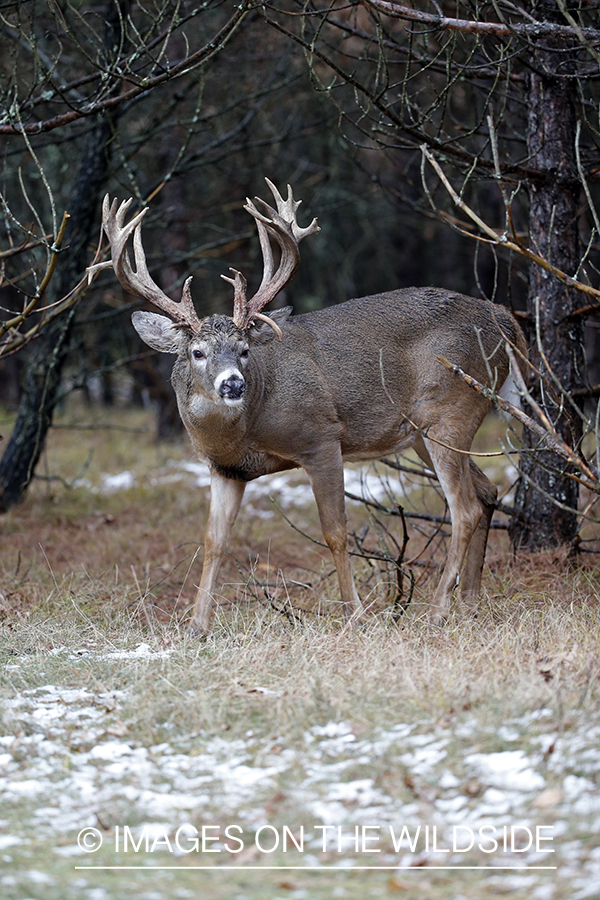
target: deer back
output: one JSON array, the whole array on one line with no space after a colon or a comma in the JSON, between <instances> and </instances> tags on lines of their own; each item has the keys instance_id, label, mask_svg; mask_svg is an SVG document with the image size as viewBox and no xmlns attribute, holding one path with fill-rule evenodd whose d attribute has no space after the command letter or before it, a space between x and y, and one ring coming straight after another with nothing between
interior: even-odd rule
<instances>
[{"instance_id":1,"label":"deer back","mask_svg":"<svg viewBox=\"0 0 600 900\"><path fill-rule=\"evenodd\" d=\"M410 288L353 300L315 312L291 317L284 327L284 341L280 344L274 342L265 347L257 360L272 386L279 385L275 403L287 416L310 405L316 414L327 400L335 410L335 417L346 429L355 429L355 439L363 441L390 422L396 422L400 413L416 418L424 428L433 414L442 417L451 403L486 405L486 401L445 368L437 358L444 357L487 385L500 387L509 372L509 361L505 349L506 340L524 349L523 336L515 320L508 311L489 302L433 288Z\"/></svg>"}]
</instances>

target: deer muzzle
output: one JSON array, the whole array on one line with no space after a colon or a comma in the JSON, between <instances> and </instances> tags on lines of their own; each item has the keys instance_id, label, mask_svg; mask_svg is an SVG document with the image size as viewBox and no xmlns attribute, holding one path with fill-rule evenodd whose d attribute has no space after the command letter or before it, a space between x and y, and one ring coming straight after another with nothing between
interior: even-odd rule
<instances>
[{"instance_id":1,"label":"deer muzzle","mask_svg":"<svg viewBox=\"0 0 600 900\"><path fill-rule=\"evenodd\" d=\"M215 387L219 396L226 402L236 402L242 399L245 389L245 382L241 374L237 371L231 372L222 373L217 380Z\"/></svg>"}]
</instances>

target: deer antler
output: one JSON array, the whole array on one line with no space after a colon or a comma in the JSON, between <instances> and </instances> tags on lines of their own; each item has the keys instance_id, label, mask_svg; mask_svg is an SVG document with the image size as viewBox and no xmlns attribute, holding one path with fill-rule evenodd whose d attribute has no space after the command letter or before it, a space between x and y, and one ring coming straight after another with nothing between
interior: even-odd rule
<instances>
[{"instance_id":1,"label":"deer antler","mask_svg":"<svg viewBox=\"0 0 600 900\"><path fill-rule=\"evenodd\" d=\"M124 224L126 213L132 202L131 198L122 202L118 208L116 198L111 205L108 194L104 197L102 222L103 228L109 240L111 249L111 260L91 266L87 270L89 283L98 271L112 267L121 285L129 292L143 300L148 301L165 312L175 320L174 325L189 327L195 332L199 330L201 323L193 304L190 290L191 276L186 280L183 287L181 301L174 301L161 291L149 274L141 236L141 223L148 210L144 209L131 219L129 223ZM126 248L127 243L132 232L135 264L135 272L132 268Z\"/></svg>"},{"instance_id":2,"label":"deer antler","mask_svg":"<svg viewBox=\"0 0 600 900\"><path fill-rule=\"evenodd\" d=\"M272 320L260 312L293 278L297 270L300 260L298 245L303 238L320 230L316 217L305 229L299 226L296 219L296 211L302 201L295 201L289 184L287 200L283 199L274 184L266 177L267 183L274 197L277 209L273 208L259 197L255 198L265 209L266 215L260 212L248 197L244 208L255 218L263 257L264 267L263 276L260 287L249 301L246 296L246 280L240 272L232 269L235 277L220 276L234 286L234 323L241 328L246 330L254 319L259 319L271 325L281 339L281 331ZM281 258L276 272L269 235L274 238L281 250Z\"/></svg>"}]
</instances>

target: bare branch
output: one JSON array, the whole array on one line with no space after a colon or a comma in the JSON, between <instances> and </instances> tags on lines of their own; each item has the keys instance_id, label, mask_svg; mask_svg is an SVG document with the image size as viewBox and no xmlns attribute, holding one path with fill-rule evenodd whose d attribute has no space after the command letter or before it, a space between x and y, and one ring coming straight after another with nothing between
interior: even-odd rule
<instances>
[{"instance_id":1,"label":"bare branch","mask_svg":"<svg viewBox=\"0 0 600 900\"><path fill-rule=\"evenodd\" d=\"M457 193L434 156L426 146L422 146L421 150L424 156L432 166L455 204L459 208L486 234L488 238L483 238L465 229L460 229L462 233L470 237L499 247L503 247L518 253L553 275L561 282L567 286L578 290L590 296L600 299L600 290L578 280L555 266L539 254L526 247L513 230L510 239L505 231L500 232L487 224ZM444 214L433 205L430 192L427 191L432 206L444 218Z\"/></svg>"},{"instance_id":2,"label":"bare branch","mask_svg":"<svg viewBox=\"0 0 600 900\"><path fill-rule=\"evenodd\" d=\"M500 37L510 37L514 35L531 40L539 37L577 39L600 43L600 30L592 28L580 28L573 19L571 25L562 25L539 21L506 24L497 22L461 19L432 14L385 0L364 0L365 4L390 17L424 24L436 30L441 30Z\"/></svg>"},{"instance_id":3,"label":"bare branch","mask_svg":"<svg viewBox=\"0 0 600 900\"><path fill-rule=\"evenodd\" d=\"M132 88L100 99L80 109L76 109L36 123L0 125L0 134L37 134L51 131L79 120L102 112L116 109L166 82L171 81L191 71L209 60L222 50L223 46L229 41L245 17L252 5L252 0L243 0L229 20L205 46L188 56L177 64L152 77L142 79L141 83ZM123 81L127 80L121 75Z\"/></svg>"},{"instance_id":4,"label":"bare branch","mask_svg":"<svg viewBox=\"0 0 600 900\"><path fill-rule=\"evenodd\" d=\"M15 330L37 309L54 273L69 217L69 213L65 212L58 232L56 240L50 248L50 258L43 278L34 296L21 312L12 318L0 324L0 341L7 332ZM0 343L0 356L5 352L4 345Z\"/></svg>"}]
</instances>

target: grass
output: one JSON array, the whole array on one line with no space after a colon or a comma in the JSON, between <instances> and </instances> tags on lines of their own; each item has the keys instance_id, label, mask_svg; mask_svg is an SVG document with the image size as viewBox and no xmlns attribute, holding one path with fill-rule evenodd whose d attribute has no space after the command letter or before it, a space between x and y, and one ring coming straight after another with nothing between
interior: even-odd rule
<instances>
[{"instance_id":1,"label":"grass","mask_svg":"<svg viewBox=\"0 0 600 900\"><path fill-rule=\"evenodd\" d=\"M66 607L62 617L9 628L4 641L4 659L32 657L32 662L10 678L14 691L31 690L47 679L98 692L110 682L111 689L134 690L133 700L123 707L130 737L141 744L164 740L164 721L181 733L205 728L210 735L226 731L232 739L245 735L250 722L256 734L279 733L288 741L303 733L305 721L350 720L360 728L375 729L389 716L394 723L423 716L433 720L476 710L482 719L504 721L547 706L559 711L568 726L571 711L595 710L598 701L597 664L598 626L594 615L555 607L542 611L515 610L500 626L493 621L453 621L438 635L418 623L397 631L378 622L350 638L320 623L292 631L271 613L217 629L215 636L201 645L161 627L143 629L119 615L110 626L94 622L80 607ZM155 666L141 662L116 673L112 662L85 656L85 649L104 653L149 642L158 651L177 642L175 655ZM77 664L65 651L82 652ZM147 679L148 667L160 674Z\"/></svg>"},{"instance_id":2,"label":"grass","mask_svg":"<svg viewBox=\"0 0 600 900\"><path fill-rule=\"evenodd\" d=\"M350 756L340 747L322 753L323 764L333 770L313 787L316 798L340 773L343 783L366 779L402 811L417 803L420 821L430 822L434 803L446 794L440 787L442 772L452 770L464 795L479 803L486 789L463 762L468 753L500 753L508 747L500 729L508 723L519 732L511 745L526 754L538 755L544 737L548 747L598 720L597 650L598 627L592 615L554 605L545 611L515 608L500 626L489 617L480 623L453 620L445 631L433 635L419 622L397 631L378 623L348 638L322 622L292 631L273 614L240 616L234 623L222 623L213 639L201 645L182 638L167 658L116 662L106 654L145 642L156 652L173 644L174 638L164 626L141 627L122 613L100 623L75 608L61 617L37 618L8 632L5 645L6 678L2 695L8 699L26 696L48 684L86 690L103 709L101 732L86 731L76 719L61 732L5 717L5 729L13 730L16 746L39 733L64 745L65 763L117 736L133 748L146 748L155 755L166 742L176 751L194 757L216 739L243 746L245 764L267 768L285 753L304 760L307 731L342 722L355 739L374 747L387 728L408 722L424 740L447 740L447 759L432 774L418 775L399 759L407 748L394 744L382 752ZM270 872L259 876L250 870L197 873L186 868L191 861L160 854L142 857L140 864L182 865L184 871L152 875L152 897L170 896L175 883L180 896L200 885L212 897L276 897L288 891L308 890L311 897L329 897L336 887L342 897L388 896L399 890L423 892L436 900L457 895L478 898L498 875L478 872L444 873L431 869L420 879L417 872ZM74 878L73 864L88 864L88 858L56 858L56 847L73 845L76 827L10 853L11 871L22 872L27 894L3 893L6 897L38 896L27 881L32 867L52 878L39 896L64 896L65 885ZM275 828L311 826L311 815L299 810L298 772L295 766L285 770L275 785L253 795L254 808ZM107 866L133 862L111 850L116 825L132 827L153 819L116 788L107 799L100 791L90 806L109 843L104 854L92 860ZM218 788L204 803L204 812L172 814L171 822L206 823L242 822L246 835L254 826L246 817L243 801L222 813ZM148 889L148 874L129 872L117 883L115 873L84 873L89 891L101 885L109 897L128 897ZM598 845L591 832L560 807L543 811L542 825L568 818L570 839L590 840L589 853ZM560 789L566 773L589 778L573 758L555 774L548 757L537 765L549 789ZM29 808L17 805L18 822L36 823L36 802ZM281 853L272 858L245 856L246 865L290 862ZM18 832L18 823L6 811L8 833ZM317 862L341 862L334 854L319 854ZM102 700L106 692L122 692L122 699ZM528 885L510 896L530 896ZM31 760L28 753L20 761L26 772ZM566 885L556 897L570 897ZM548 712L540 719L530 717L541 710Z\"/></svg>"},{"instance_id":3,"label":"grass","mask_svg":"<svg viewBox=\"0 0 600 900\"><path fill-rule=\"evenodd\" d=\"M199 573L198 541L207 507L206 491L168 478L177 463L192 458L187 446L156 446L145 413L120 412L117 424L147 431L52 431L42 471L58 479L35 482L24 503L0 519L0 599L2 646L0 777L6 765L5 789L13 798L0 815L0 885L6 898L196 897L199 889L210 898L416 896L439 900L499 895L547 900L589 896L599 852L593 824L598 818L596 732L600 727L598 571L593 564L577 565L553 553L512 560L503 534L493 534L484 579L485 597L476 619L456 608L444 630L429 629L423 614L443 546L438 548L406 614L394 625L382 588L373 614L359 632L342 633L328 553L290 529L266 497L252 499L253 513L238 522L213 636L202 643L185 637L185 619ZM250 840L243 854L204 855L215 871L194 871L197 856L175 856L164 851L134 858L141 865L176 865L167 871L82 871L74 866L131 862L113 849L117 826L239 823L250 836L264 823L298 830L334 815L349 833L356 824L453 822L453 804L467 811L467 822L484 817L557 826L557 872L442 871L423 853L415 871L283 870L289 855L258 853ZM533 774L519 795L478 768L478 759L520 751ZM378 857L319 850L314 841L300 862L399 864L388 837ZM81 826L98 826L106 842L97 856L67 855ZM102 493L103 474L136 471L136 483L125 491ZM307 611L296 626L271 606L262 588L268 583L278 605L288 603ZM318 538L314 508L299 507L290 512L295 523ZM380 578L369 564L358 561L357 570L365 594ZM350 507L351 524L358 532L368 520L363 509ZM67 486L86 464L86 486ZM413 531L409 547L424 547L426 538ZM267 862L280 868L260 873L248 867ZM472 854L457 861L481 865L483 857ZM3 846L2 835L17 835L20 843Z\"/></svg>"}]
</instances>

